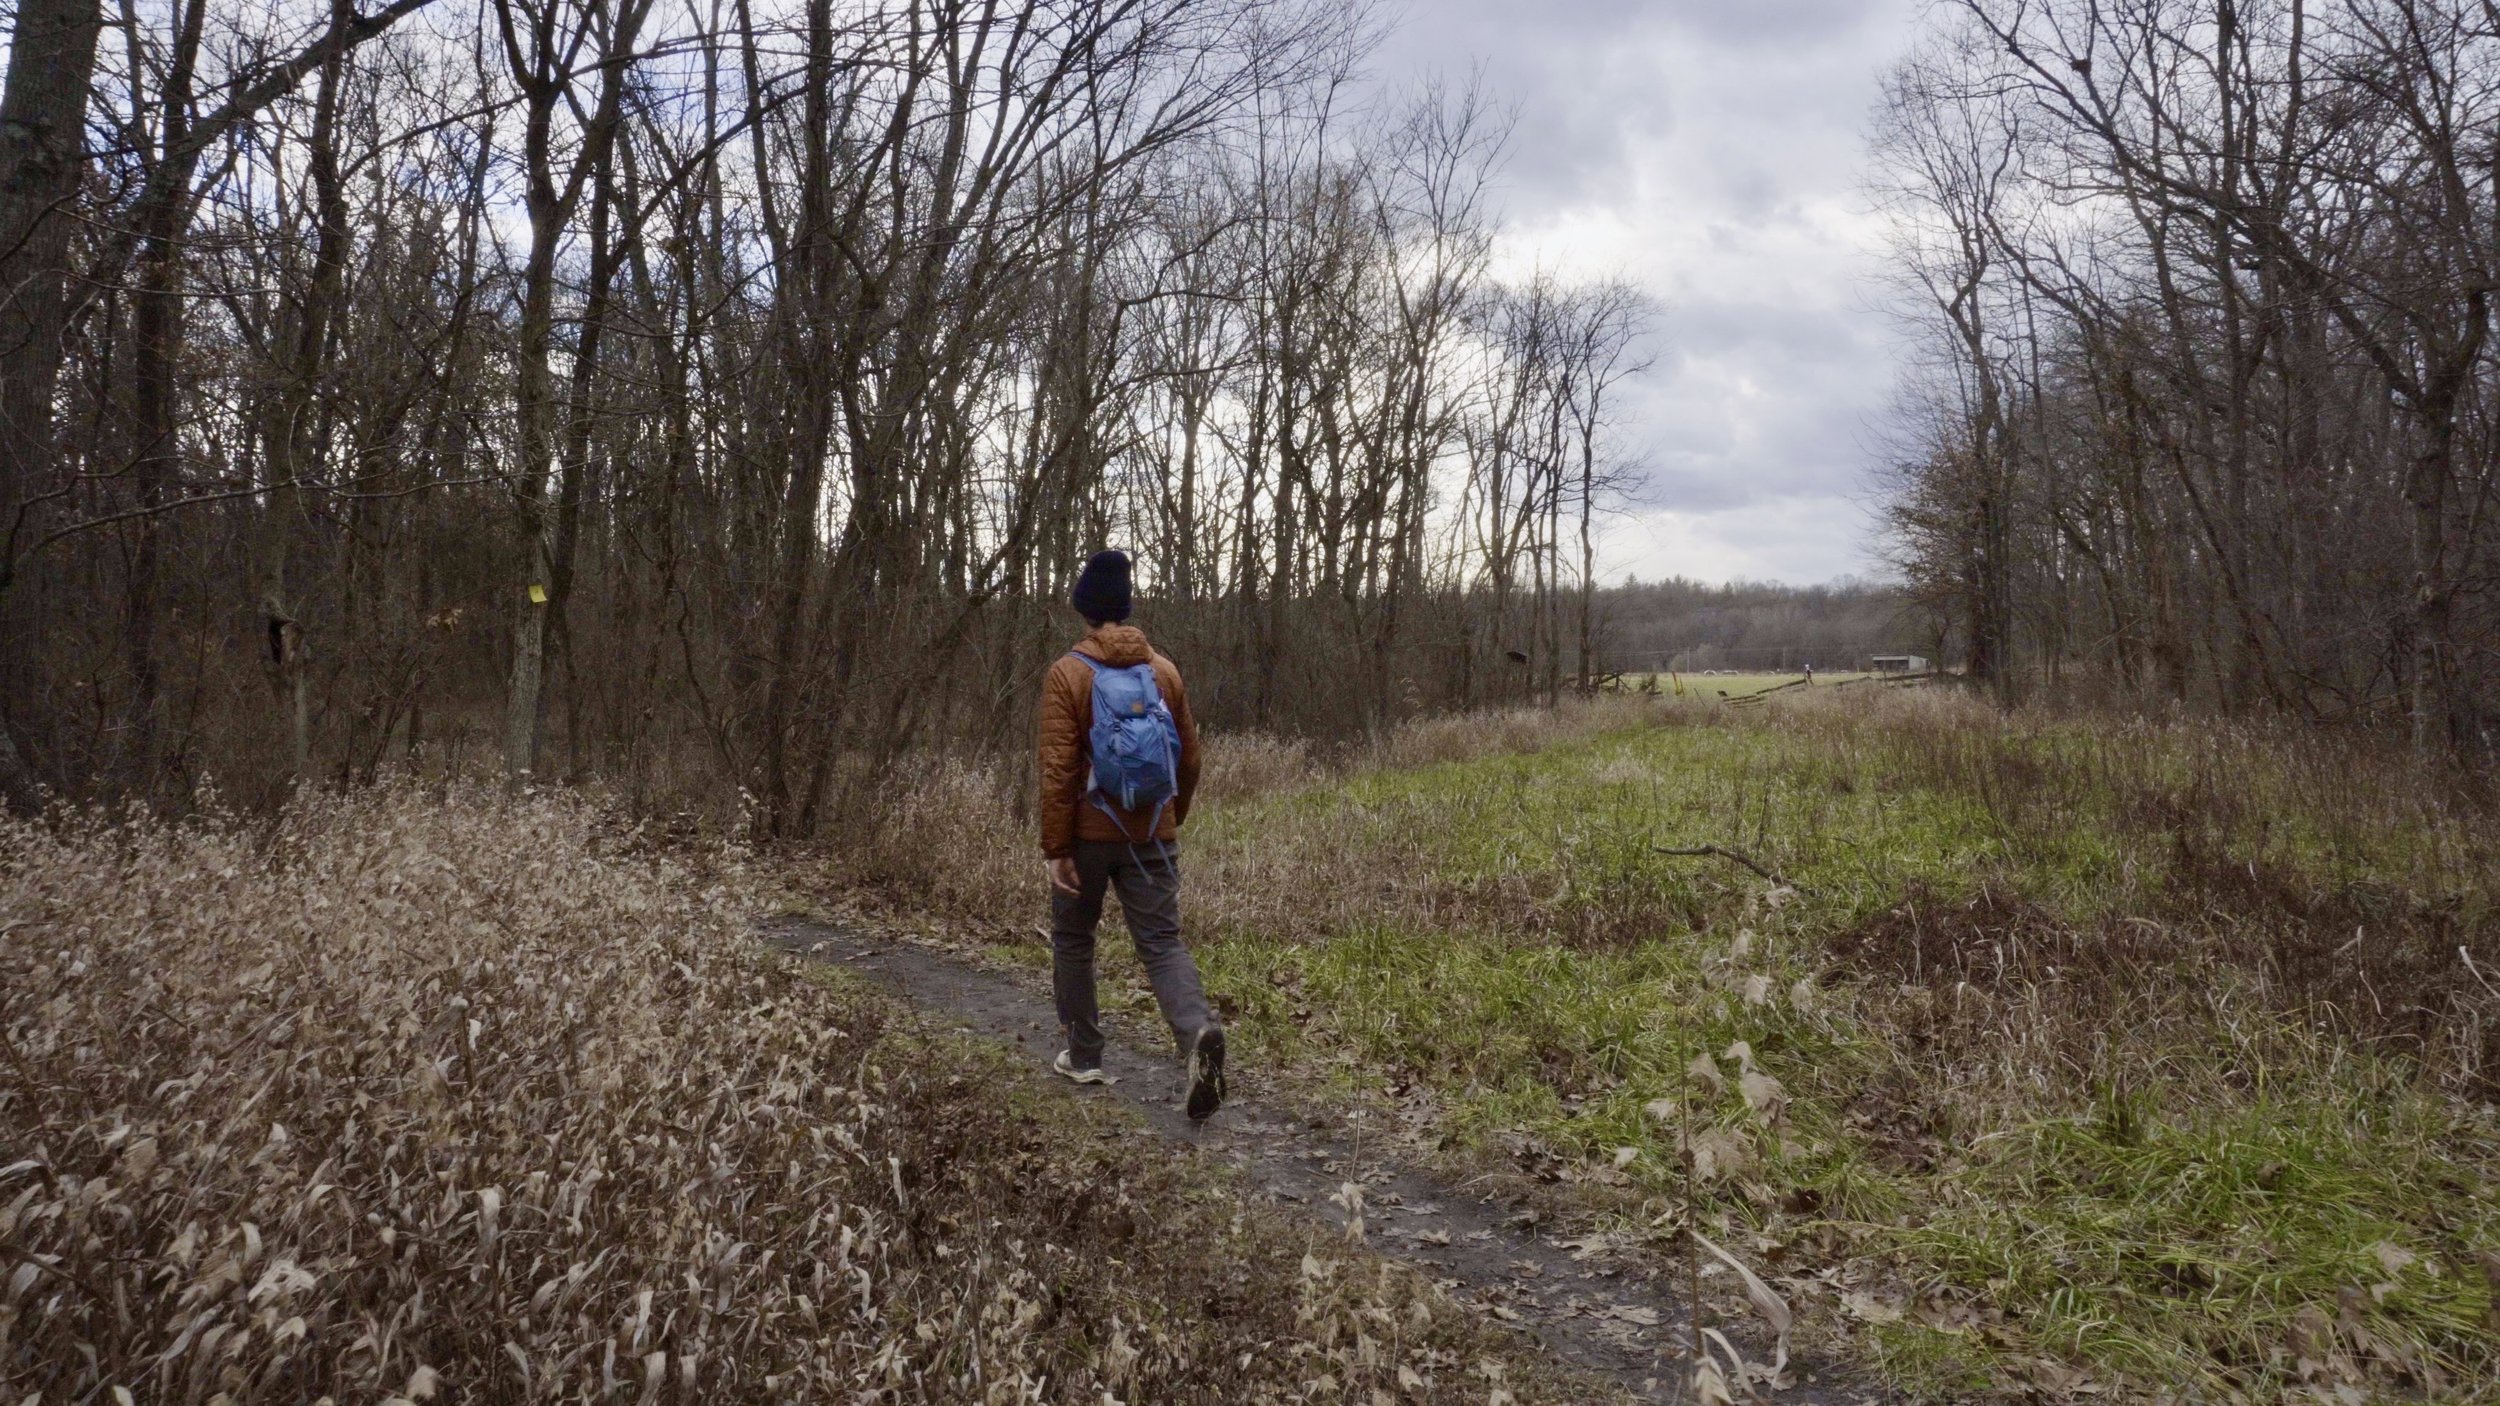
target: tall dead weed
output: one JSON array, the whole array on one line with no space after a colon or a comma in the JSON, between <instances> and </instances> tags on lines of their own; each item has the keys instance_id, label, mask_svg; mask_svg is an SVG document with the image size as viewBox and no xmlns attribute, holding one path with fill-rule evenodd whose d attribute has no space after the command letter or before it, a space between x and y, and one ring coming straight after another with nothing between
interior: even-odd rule
<instances>
[{"instance_id":1,"label":"tall dead weed","mask_svg":"<svg viewBox=\"0 0 2500 1406\"><path fill-rule=\"evenodd\" d=\"M1355 1296L1341 1351L1288 1355L1272 1345L1303 1335L1301 1252L1159 1170L1019 1112L977 1068L881 1032L877 1011L764 956L744 931L742 856L712 853L697 872L655 857L578 799L391 790L298 800L271 825L212 818L176 827L87 816L0 834L0 1380L13 1398L161 1402L459 1400L1233 1401L1303 1399L1314 1379L1438 1400L1461 1396L1472 1338L1417 1285L1392 1276Z\"/></svg>"}]
</instances>

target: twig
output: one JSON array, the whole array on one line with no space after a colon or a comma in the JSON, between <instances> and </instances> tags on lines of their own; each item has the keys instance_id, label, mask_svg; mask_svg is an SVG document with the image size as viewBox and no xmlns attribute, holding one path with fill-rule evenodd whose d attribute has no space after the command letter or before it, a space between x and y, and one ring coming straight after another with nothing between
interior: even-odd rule
<instances>
[{"instance_id":1,"label":"twig","mask_svg":"<svg viewBox=\"0 0 2500 1406\"><path fill-rule=\"evenodd\" d=\"M1702 1334L1698 1234L1698 1207L1695 1199L1694 1172L1695 1149L1692 1141L1690 1107L1691 1063L1687 1062L1680 1073L1678 1093L1679 1135L1682 1143L1688 1312L1691 1332L1691 1364L1698 1370L1705 1351Z\"/></svg>"},{"instance_id":2,"label":"twig","mask_svg":"<svg viewBox=\"0 0 2500 1406\"><path fill-rule=\"evenodd\" d=\"M2500 997L2500 989L2495 989L2493 985L2484 975L2466 946L2460 945L2457 950L2460 957L2467 969L2484 989L2496 997Z\"/></svg>"},{"instance_id":3,"label":"twig","mask_svg":"<svg viewBox=\"0 0 2500 1406\"><path fill-rule=\"evenodd\" d=\"M1741 865L1774 884L1794 889L1802 893L1809 890L1742 852L1712 843L1689 847L1654 846L1656 852L1665 855L1687 857L1714 857L1723 858Z\"/></svg>"}]
</instances>

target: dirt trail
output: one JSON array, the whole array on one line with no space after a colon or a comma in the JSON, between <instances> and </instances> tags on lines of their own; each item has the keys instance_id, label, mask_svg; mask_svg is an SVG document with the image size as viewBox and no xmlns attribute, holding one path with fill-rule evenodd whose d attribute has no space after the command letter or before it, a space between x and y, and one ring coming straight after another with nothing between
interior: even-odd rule
<instances>
[{"instance_id":1,"label":"dirt trail","mask_svg":"<svg viewBox=\"0 0 2500 1406\"><path fill-rule=\"evenodd\" d=\"M1541 1235L1512 1208L1435 1179L1378 1148L1319 1127L1261 1096L1255 1071L1235 1076L1225 1110L1204 1126L1192 1126L1180 1107L1178 1067L1171 1060L1111 1042L1104 1066L1119 1082L1107 1088L1081 1088L1049 1076L1046 1063L1057 1047L1055 1016L1041 983L975 967L929 947L851 932L792 916L767 923L762 934L780 948L856 971L966 1031L1021 1047L1037 1077L1075 1096L1113 1096L1133 1106L1155 1132L1226 1161L1256 1190L1342 1229L1349 1215L1340 1188L1357 1182L1369 1248L1420 1267L1453 1297L1535 1336L1561 1361L1610 1380L1642 1400L1684 1400L1686 1314L1666 1272L1626 1270L1610 1256ZM1837 1403L1882 1400L1885 1393L1807 1362L1792 1361L1776 1402ZM1768 1361L1771 1346L1758 1327L1713 1316L1713 1323L1741 1345L1749 1361Z\"/></svg>"}]
</instances>

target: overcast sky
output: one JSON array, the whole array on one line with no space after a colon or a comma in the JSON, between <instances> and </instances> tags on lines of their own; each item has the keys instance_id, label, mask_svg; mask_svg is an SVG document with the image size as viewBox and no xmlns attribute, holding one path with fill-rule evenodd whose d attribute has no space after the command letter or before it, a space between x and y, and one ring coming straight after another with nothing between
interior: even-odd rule
<instances>
[{"instance_id":1,"label":"overcast sky","mask_svg":"<svg viewBox=\"0 0 2500 1406\"><path fill-rule=\"evenodd\" d=\"M1382 84L1401 84L1435 71L1458 78L1480 65L1493 94L1517 110L1502 192L1513 232L1504 257L1518 267L1537 257L1564 275L1626 273L1664 302L1652 371L1624 394L1623 438L1651 470L1643 501L1609 531L1599 560L1602 575L1818 582L1877 571L1866 503L1878 424L1892 385L1892 327L1877 310L1875 232L1860 185L1864 127L1882 71L1906 48L1921 0L1407 0L1373 68Z\"/></svg>"}]
</instances>

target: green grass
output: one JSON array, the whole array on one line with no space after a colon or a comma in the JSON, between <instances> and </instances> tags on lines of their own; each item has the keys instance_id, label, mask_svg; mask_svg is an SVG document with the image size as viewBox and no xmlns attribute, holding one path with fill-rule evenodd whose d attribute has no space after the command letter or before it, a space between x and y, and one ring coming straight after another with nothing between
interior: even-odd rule
<instances>
[{"instance_id":1,"label":"green grass","mask_svg":"<svg viewBox=\"0 0 2500 1406\"><path fill-rule=\"evenodd\" d=\"M1985 727L1908 715L1878 725L1821 702L1795 712L1654 726L1536 751L1386 772L1206 812L1193 829L1210 984L1233 1003L1249 1059L1323 1069L1345 1087L1421 1086L1435 1096L1440 1129L1461 1151L1492 1159L1521 1134L1557 1155L1599 1165L1631 1146L1628 1196L1671 1199L1680 1179L1674 1129L1645 1109L1675 1096L1696 1053L1714 1053L1727 1083L1698 1115L1743 1162L1711 1186L1718 1208L1844 1259L1887 1265L1904 1321L1877 1330L1875 1349L1892 1374L1939 1393L2036 1372L2046 1356L2105 1380L2264 1399L2295 1387L2298 1325L2347 1318L2314 1378L2493 1400L2493 1290L2479 1255L2500 1249L2500 1133L2467 1068L2320 1031L2251 953L2362 898L2399 942L2490 931L2491 861L2467 816L2387 786L2366 794L2326 763L2276 756L2269 740L2227 733L2065 724ZM1976 979L1919 978L1868 943L1905 899L1977 934L1960 953ZM1739 1040L1787 1096L1777 1125L1745 1101L1725 1050ZM1802 887L1784 899L1736 864L1657 852L1702 842L1737 847ZM2146 931L2162 938L2122 961L2111 946ZM1271 893L1281 877L1314 889L1307 904Z\"/></svg>"},{"instance_id":2,"label":"green grass","mask_svg":"<svg viewBox=\"0 0 2500 1406\"><path fill-rule=\"evenodd\" d=\"M2184 1364L2260 1364L2284 1339L2299 1308L2361 1289L2374 1321L2401 1352L2480 1337L2489 1295L2471 1265L2456 1263L2452 1245L2492 1234L2492 1206L2464 1185L2467 1170L2439 1147L2453 1128L2423 1103L2391 1089L2338 1106L2331 1084L2289 1099L2201 1109L2124 1134L2102 1119L2052 1119L2013 1130L2007 1145L1961 1174L1953 1211L1901 1237L1907 1251L1967 1282L1995 1285L2009 1302L2034 1306L2028 1329L2047 1345L2161 1380Z\"/></svg>"}]
</instances>

